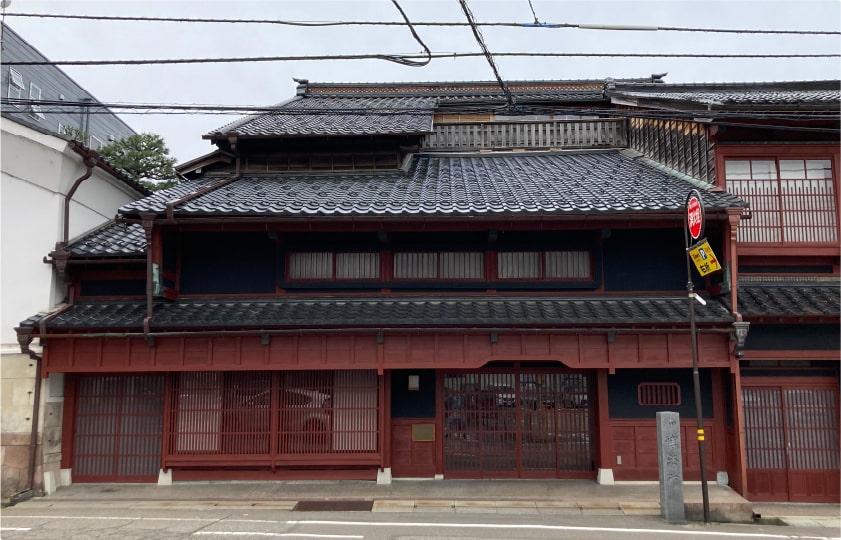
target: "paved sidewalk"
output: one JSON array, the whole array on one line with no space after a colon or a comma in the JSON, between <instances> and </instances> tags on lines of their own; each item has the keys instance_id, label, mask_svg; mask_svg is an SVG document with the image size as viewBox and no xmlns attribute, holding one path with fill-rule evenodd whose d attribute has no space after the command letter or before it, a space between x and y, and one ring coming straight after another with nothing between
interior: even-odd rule
<instances>
[{"instance_id":1,"label":"paved sidewalk","mask_svg":"<svg viewBox=\"0 0 841 540\"><path fill-rule=\"evenodd\" d=\"M841 531L841 505L835 504L789 503L753 503L754 512L764 520L778 520L787 525L809 527L824 527L831 528Z\"/></svg>"},{"instance_id":2,"label":"paved sidewalk","mask_svg":"<svg viewBox=\"0 0 841 540\"><path fill-rule=\"evenodd\" d=\"M368 481L179 482L169 487L149 484L76 484L60 488L56 493L42 498L35 498L22 504L66 508L95 506L145 508L191 509L256 507L300 511L299 502L322 509L359 507L373 512L412 512L554 514L575 515L660 515L658 483L601 485L589 480L395 480L392 484L381 485ZM709 484L711 519L718 522L750 522L753 517L754 506L728 487ZM810 505L811 511L797 514L786 505L767 507L762 516L767 519L785 515L814 520L838 518L837 505ZM683 491L689 520L703 520L701 486L697 483L686 483Z\"/></svg>"}]
</instances>

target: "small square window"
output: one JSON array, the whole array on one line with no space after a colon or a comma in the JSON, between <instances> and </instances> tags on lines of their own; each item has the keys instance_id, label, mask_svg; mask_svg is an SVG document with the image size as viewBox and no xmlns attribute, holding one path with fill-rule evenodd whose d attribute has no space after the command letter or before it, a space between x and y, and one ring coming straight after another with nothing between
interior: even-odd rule
<instances>
[{"instance_id":1,"label":"small square window","mask_svg":"<svg viewBox=\"0 0 841 540\"><path fill-rule=\"evenodd\" d=\"M103 141L92 135L91 134L89 144L89 148L92 150L99 150L103 145Z\"/></svg>"},{"instance_id":2,"label":"small square window","mask_svg":"<svg viewBox=\"0 0 841 540\"><path fill-rule=\"evenodd\" d=\"M39 87L33 83L30 83L30 96L29 96L31 100L40 100L41 98L41 91L40 87Z\"/></svg>"}]
</instances>

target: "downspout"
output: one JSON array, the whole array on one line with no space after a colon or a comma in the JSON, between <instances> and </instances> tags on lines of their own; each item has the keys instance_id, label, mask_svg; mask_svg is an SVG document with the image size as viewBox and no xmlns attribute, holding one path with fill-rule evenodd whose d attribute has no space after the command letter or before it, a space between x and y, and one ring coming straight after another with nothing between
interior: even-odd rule
<instances>
[{"instance_id":1,"label":"downspout","mask_svg":"<svg viewBox=\"0 0 841 540\"><path fill-rule=\"evenodd\" d=\"M64 203L63 228L63 245L66 246L69 240L69 222L70 204L73 196L83 181L87 180L92 174L97 161L91 152L84 153L83 163L87 169L85 173L75 181L71 188L65 196Z\"/></svg>"},{"instance_id":2,"label":"downspout","mask_svg":"<svg viewBox=\"0 0 841 540\"><path fill-rule=\"evenodd\" d=\"M151 213L141 213L142 225L145 233L146 245L146 299L147 309L146 316L143 321L143 332L147 343L150 347L154 345L154 337L150 336L150 325L153 314L154 278L153 243L153 230L155 214Z\"/></svg>"},{"instance_id":3,"label":"downspout","mask_svg":"<svg viewBox=\"0 0 841 540\"><path fill-rule=\"evenodd\" d=\"M724 238L728 249L731 268L730 275L731 311L736 320L732 325L732 339L735 343L732 353L730 371L733 382L730 389L733 393L734 425L736 443L738 484L742 496L747 493L746 450L746 436L744 422L740 360L744 355L743 350L750 323L744 321L738 310L738 251L737 247L738 237L738 229L743 212L743 208L727 208L729 234Z\"/></svg>"}]
</instances>

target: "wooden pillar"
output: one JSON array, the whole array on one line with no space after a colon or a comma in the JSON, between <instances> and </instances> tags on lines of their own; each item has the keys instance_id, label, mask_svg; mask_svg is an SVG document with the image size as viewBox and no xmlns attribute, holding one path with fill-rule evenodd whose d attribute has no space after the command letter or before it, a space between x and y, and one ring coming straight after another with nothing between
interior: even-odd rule
<instances>
[{"instance_id":1,"label":"wooden pillar","mask_svg":"<svg viewBox=\"0 0 841 540\"><path fill-rule=\"evenodd\" d=\"M596 386L597 396L596 405L598 437L598 479L599 483L608 484L614 484L613 467L614 459L612 432L609 415L608 374L608 369L598 369L596 372Z\"/></svg>"},{"instance_id":2,"label":"wooden pillar","mask_svg":"<svg viewBox=\"0 0 841 540\"><path fill-rule=\"evenodd\" d=\"M715 458L712 463L716 472L725 470L726 466L726 420L725 393L724 382L721 369L715 368L710 369L711 390L713 409L712 425L714 428L713 438L710 442L713 453Z\"/></svg>"},{"instance_id":3,"label":"wooden pillar","mask_svg":"<svg viewBox=\"0 0 841 540\"><path fill-rule=\"evenodd\" d=\"M736 469L738 477L737 491L744 496L747 492L747 476L746 467L745 444L744 416L741 387L741 376L739 363L739 359L733 358L731 361L731 372L733 383L732 387L733 397L735 432L736 433L734 457L736 461Z\"/></svg>"}]
</instances>

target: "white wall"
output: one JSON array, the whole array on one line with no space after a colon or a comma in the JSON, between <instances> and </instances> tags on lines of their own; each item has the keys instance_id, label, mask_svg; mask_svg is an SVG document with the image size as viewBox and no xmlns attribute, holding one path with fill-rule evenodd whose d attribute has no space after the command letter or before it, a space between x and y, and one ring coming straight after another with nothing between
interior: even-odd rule
<instances>
[{"instance_id":1,"label":"white wall","mask_svg":"<svg viewBox=\"0 0 841 540\"><path fill-rule=\"evenodd\" d=\"M0 352L19 352L14 326L29 316L49 309L63 300L66 288L63 283L57 283L51 266L43 263L43 259L62 238L64 196L86 169L82 162L82 157L68 147L67 140L44 134L4 118L1 125L0 152L0 168L2 172L0 187ZM99 168L95 168L92 176L81 184L71 203L69 236L71 240L113 218L118 207L137 198L137 194Z\"/></svg>"}]
</instances>

